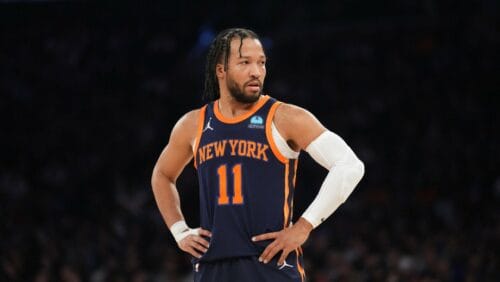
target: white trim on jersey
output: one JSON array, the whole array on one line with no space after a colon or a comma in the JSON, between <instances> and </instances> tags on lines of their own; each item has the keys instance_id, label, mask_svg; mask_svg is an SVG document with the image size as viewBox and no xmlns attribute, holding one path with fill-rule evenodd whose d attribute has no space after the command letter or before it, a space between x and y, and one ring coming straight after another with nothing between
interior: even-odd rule
<instances>
[{"instance_id":1,"label":"white trim on jersey","mask_svg":"<svg viewBox=\"0 0 500 282\"><path fill-rule=\"evenodd\" d=\"M299 156L299 152L297 152L291 149L284 138L282 136L277 129L274 122L272 122L271 125L273 138L277 148L283 156L289 159L297 159Z\"/></svg>"}]
</instances>

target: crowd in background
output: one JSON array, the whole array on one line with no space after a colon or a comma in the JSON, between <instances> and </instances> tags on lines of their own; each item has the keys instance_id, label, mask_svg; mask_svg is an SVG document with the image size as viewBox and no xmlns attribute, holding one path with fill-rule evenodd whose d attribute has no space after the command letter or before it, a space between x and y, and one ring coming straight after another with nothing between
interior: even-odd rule
<instances>
[{"instance_id":1,"label":"crowd in background","mask_svg":"<svg viewBox=\"0 0 500 282\"><path fill-rule=\"evenodd\" d=\"M498 82L500 38L495 28L497 3L491 1L467 5L450 1L422 1L384 1L392 4L388 10L360 1L336 1L332 4L299 4L282 15L277 5L258 0L250 11L255 17L234 15L235 3L215 12L205 3L203 13L185 4L177 4L178 15L166 5L139 8L125 4L120 8L77 4L0 4L0 114L2 130L0 144L0 281L191 281L191 259L177 248L157 209L150 186L150 175L157 157L168 141L171 128L183 113L201 106L205 55L211 39L219 30L236 25L255 29L262 38L269 59L265 93L284 101L299 105L313 112L328 128L345 138L366 166L366 176L345 204L312 233L304 248L308 281L500 281L500 196L498 107L500 103ZM317 193L326 172L303 152L300 156L294 218L298 218ZM198 191L194 168L190 164L177 183L188 223L195 227L198 221Z\"/></svg>"}]
</instances>

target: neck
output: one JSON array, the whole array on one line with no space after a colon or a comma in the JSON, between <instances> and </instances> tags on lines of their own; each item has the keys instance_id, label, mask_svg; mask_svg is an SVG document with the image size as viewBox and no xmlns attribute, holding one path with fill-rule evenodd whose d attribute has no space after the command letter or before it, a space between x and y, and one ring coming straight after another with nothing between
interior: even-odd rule
<instances>
[{"instance_id":1,"label":"neck","mask_svg":"<svg viewBox=\"0 0 500 282\"><path fill-rule=\"evenodd\" d=\"M262 99L262 94L256 102L250 103L243 103L239 102L233 98L230 94L225 94L227 95L221 95L220 99L219 99L214 102L218 103L218 107L220 112L225 116L230 118L239 116L245 113L249 110L257 103Z\"/></svg>"}]
</instances>

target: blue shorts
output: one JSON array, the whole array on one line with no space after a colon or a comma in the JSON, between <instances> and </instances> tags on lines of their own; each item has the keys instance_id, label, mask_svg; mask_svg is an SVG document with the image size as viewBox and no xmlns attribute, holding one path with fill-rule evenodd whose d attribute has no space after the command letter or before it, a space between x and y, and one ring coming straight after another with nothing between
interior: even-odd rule
<instances>
[{"instance_id":1,"label":"blue shorts","mask_svg":"<svg viewBox=\"0 0 500 282\"><path fill-rule=\"evenodd\" d=\"M285 264L281 266L277 266L278 255L266 264L258 261L258 257L241 257L224 259L211 262L199 262L193 265L194 269L194 282L232 282L236 281L241 282L301 282L305 281L305 276L302 257L298 252L291 252L287 258Z\"/></svg>"}]
</instances>

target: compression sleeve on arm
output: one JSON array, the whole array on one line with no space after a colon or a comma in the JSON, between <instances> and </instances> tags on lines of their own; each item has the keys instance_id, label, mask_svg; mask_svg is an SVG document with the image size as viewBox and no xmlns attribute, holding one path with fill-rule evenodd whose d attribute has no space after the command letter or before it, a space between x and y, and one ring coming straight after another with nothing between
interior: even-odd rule
<instances>
[{"instance_id":1,"label":"compression sleeve on arm","mask_svg":"<svg viewBox=\"0 0 500 282\"><path fill-rule=\"evenodd\" d=\"M326 131L310 143L306 150L314 160L324 167L329 171L318 193L313 201L305 211L302 217L312 224L315 228L328 217L347 199L361 179L364 174L364 164L360 161L352 150L345 142L342 138L330 131Z\"/></svg>"}]
</instances>

